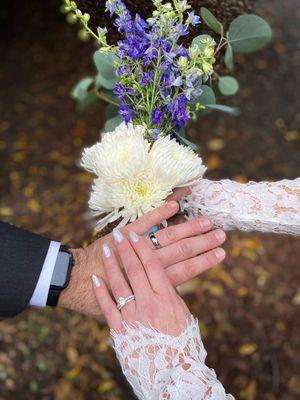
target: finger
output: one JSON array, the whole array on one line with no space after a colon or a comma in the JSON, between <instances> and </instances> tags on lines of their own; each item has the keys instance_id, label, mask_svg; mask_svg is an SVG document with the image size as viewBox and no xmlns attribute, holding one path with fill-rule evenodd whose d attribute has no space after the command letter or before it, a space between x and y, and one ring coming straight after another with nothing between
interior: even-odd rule
<instances>
[{"instance_id":1,"label":"finger","mask_svg":"<svg viewBox=\"0 0 300 400\"><path fill-rule=\"evenodd\" d=\"M104 244L102 248L102 256L104 267L105 272L108 282L109 286L114 297L117 302L120 297L126 297L132 295L132 290L127 282L119 265L119 262L115 255L107 244ZM129 303L127 308L133 305Z\"/></svg>"},{"instance_id":2,"label":"finger","mask_svg":"<svg viewBox=\"0 0 300 400\"><path fill-rule=\"evenodd\" d=\"M203 233L207 232L211 229L212 225L211 221L205 217L199 217L201 218L194 219L175 226L171 226L158 231L154 234L162 247L164 247L174 243L182 239L194 236Z\"/></svg>"},{"instance_id":3,"label":"finger","mask_svg":"<svg viewBox=\"0 0 300 400\"><path fill-rule=\"evenodd\" d=\"M166 203L162 206L144 215L123 229L126 233L132 230L138 234L142 235L149 231L153 226L159 224L175 215L179 211L179 206L177 202L173 201Z\"/></svg>"},{"instance_id":4,"label":"finger","mask_svg":"<svg viewBox=\"0 0 300 400\"><path fill-rule=\"evenodd\" d=\"M138 299L151 293L152 291L148 279L141 262L127 238L118 229L114 229L113 234L115 241L116 247L123 266L127 274L128 279L131 287L138 301Z\"/></svg>"},{"instance_id":5,"label":"finger","mask_svg":"<svg viewBox=\"0 0 300 400\"><path fill-rule=\"evenodd\" d=\"M138 235L134 232L130 230L130 239L135 251L140 259L145 270L151 286L154 292L159 293L170 293L174 291L171 285L163 268L161 263L153 250L148 246L146 239Z\"/></svg>"},{"instance_id":6,"label":"finger","mask_svg":"<svg viewBox=\"0 0 300 400\"><path fill-rule=\"evenodd\" d=\"M190 188L188 187L184 187L182 188L178 188L173 191L173 195L172 193L167 199L167 201L178 201L182 198L190 194L191 192Z\"/></svg>"},{"instance_id":7,"label":"finger","mask_svg":"<svg viewBox=\"0 0 300 400\"><path fill-rule=\"evenodd\" d=\"M222 261L225 257L226 253L222 248L217 248L199 256L190 259L176 264L169 267L166 270L167 275L172 285L175 287L193 278L216 265Z\"/></svg>"},{"instance_id":8,"label":"finger","mask_svg":"<svg viewBox=\"0 0 300 400\"><path fill-rule=\"evenodd\" d=\"M110 328L117 331L122 329L122 318L121 314L118 310L115 303L112 299L104 281L104 280L95 275L92 276L93 286L93 290L98 304L101 309L104 316Z\"/></svg>"},{"instance_id":9,"label":"finger","mask_svg":"<svg viewBox=\"0 0 300 400\"><path fill-rule=\"evenodd\" d=\"M164 266L169 266L174 264L194 257L198 255L209 251L223 244L226 238L226 234L222 230L218 229L208 233L192 237L186 238L162 248L157 251L157 255Z\"/></svg>"}]
</instances>

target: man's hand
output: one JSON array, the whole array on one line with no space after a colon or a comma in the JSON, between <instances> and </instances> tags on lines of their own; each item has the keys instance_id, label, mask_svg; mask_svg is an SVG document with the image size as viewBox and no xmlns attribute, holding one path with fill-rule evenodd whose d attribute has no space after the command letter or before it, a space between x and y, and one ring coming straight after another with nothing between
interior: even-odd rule
<instances>
[{"instance_id":1,"label":"man's hand","mask_svg":"<svg viewBox=\"0 0 300 400\"><path fill-rule=\"evenodd\" d=\"M162 247L156 251L172 285L176 286L191 279L217 264L225 258L225 251L218 247L225 241L225 233L219 229L210 232L212 225L206 217L199 217L198 219L173 225L156 232L155 235ZM94 274L106 279L101 259L102 246L105 242L113 249L114 243L111 233L97 240L85 249L72 249L75 261L69 286L62 293L59 300L59 305L100 319L101 314L92 289L91 276ZM176 201L169 201L164 205L143 216L120 230L127 237L131 229L140 235L144 235L154 226L173 217L178 211L179 207ZM149 238L149 245L153 246Z\"/></svg>"}]
</instances>

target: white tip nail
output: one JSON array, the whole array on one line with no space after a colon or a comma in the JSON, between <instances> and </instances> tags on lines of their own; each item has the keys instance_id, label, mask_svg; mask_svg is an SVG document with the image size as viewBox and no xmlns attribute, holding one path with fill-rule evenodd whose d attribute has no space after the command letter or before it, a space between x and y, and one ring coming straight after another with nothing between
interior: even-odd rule
<instances>
[{"instance_id":1,"label":"white tip nail","mask_svg":"<svg viewBox=\"0 0 300 400\"><path fill-rule=\"evenodd\" d=\"M133 242L137 243L139 239L139 237L134 231L130 231L129 236L130 234L130 238Z\"/></svg>"},{"instance_id":2,"label":"white tip nail","mask_svg":"<svg viewBox=\"0 0 300 400\"><path fill-rule=\"evenodd\" d=\"M107 246L109 245L104 244L102 247L103 253L106 258L109 258L111 256L111 252L109 247Z\"/></svg>"},{"instance_id":3,"label":"white tip nail","mask_svg":"<svg viewBox=\"0 0 300 400\"><path fill-rule=\"evenodd\" d=\"M100 282L99 278L95 275L92 275L92 280L95 287L100 287Z\"/></svg>"},{"instance_id":4,"label":"white tip nail","mask_svg":"<svg viewBox=\"0 0 300 400\"><path fill-rule=\"evenodd\" d=\"M113 231L113 235L115 240L119 243L121 243L123 239L123 236L119 229L115 228Z\"/></svg>"}]
</instances>

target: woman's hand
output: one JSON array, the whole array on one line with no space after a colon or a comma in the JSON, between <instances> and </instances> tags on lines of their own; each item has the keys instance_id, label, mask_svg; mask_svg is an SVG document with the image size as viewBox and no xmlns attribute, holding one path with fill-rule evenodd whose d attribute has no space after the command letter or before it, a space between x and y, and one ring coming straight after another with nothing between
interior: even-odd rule
<instances>
[{"instance_id":1,"label":"woman's hand","mask_svg":"<svg viewBox=\"0 0 300 400\"><path fill-rule=\"evenodd\" d=\"M166 272L170 282L175 286L182 284L216 265L224 259L225 253L221 246L225 240L225 233L218 229L211 232L212 224L206 217L200 217L194 220L187 221L162 229L155 234L162 247L155 252ZM97 273L102 278L106 279L101 261L101 248L104 243L114 250L115 244L112 233L100 238L84 249L72 249L75 260L75 265L73 269L69 286L62 293L59 300L59 305L101 319L101 313L92 291L90 276ZM166 204L146 214L120 230L124 236L128 236L131 230L142 236L146 234L151 228L165 220L169 220L178 212L179 206L176 201L168 201ZM146 242L153 247L149 237L145 237ZM173 195L181 196L181 191Z\"/></svg>"},{"instance_id":2,"label":"woman's hand","mask_svg":"<svg viewBox=\"0 0 300 400\"><path fill-rule=\"evenodd\" d=\"M97 301L111 329L120 333L124 328L122 321L131 324L137 322L147 327L151 326L161 332L176 336L180 334L186 327L187 317L191 314L183 301L177 294L169 280L161 262L157 256L156 252L150 248L145 238L140 236L133 231L129 231L129 239L116 228L113 232L115 244L115 252L107 244L103 245L102 259L107 280L107 284L99 276L93 275L94 290ZM126 298L132 295L136 298L118 310L116 303L120 297Z\"/></svg>"}]
</instances>

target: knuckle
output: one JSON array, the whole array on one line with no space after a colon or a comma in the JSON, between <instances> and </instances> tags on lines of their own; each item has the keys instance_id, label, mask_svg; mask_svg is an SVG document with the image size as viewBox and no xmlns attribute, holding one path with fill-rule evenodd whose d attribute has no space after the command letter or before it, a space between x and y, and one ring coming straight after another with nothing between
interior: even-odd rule
<instances>
[{"instance_id":1,"label":"knuckle","mask_svg":"<svg viewBox=\"0 0 300 400\"><path fill-rule=\"evenodd\" d=\"M191 278L195 276L196 274L196 270L195 265L191 260L187 260L184 265L183 270L184 279L186 280Z\"/></svg>"},{"instance_id":2,"label":"knuckle","mask_svg":"<svg viewBox=\"0 0 300 400\"><path fill-rule=\"evenodd\" d=\"M174 228L167 228L165 232L165 235L168 242L172 242L171 243L176 241L177 240L177 236L176 231Z\"/></svg>"},{"instance_id":3,"label":"knuckle","mask_svg":"<svg viewBox=\"0 0 300 400\"><path fill-rule=\"evenodd\" d=\"M150 260L146 261L144 266L145 266L146 271L147 270L154 270L159 268L159 262L157 260L151 259Z\"/></svg>"},{"instance_id":4,"label":"knuckle","mask_svg":"<svg viewBox=\"0 0 300 400\"><path fill-rule=\"evenodd\" d=\"M191 247L188 241L184 240L178 246L178 251L180 256L183 257L188 257L191 252Z\"/></svg>"}]
</instances>

